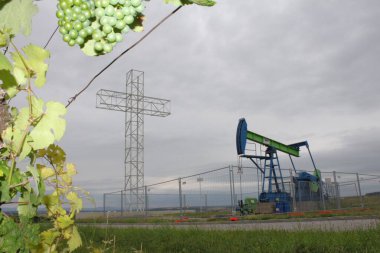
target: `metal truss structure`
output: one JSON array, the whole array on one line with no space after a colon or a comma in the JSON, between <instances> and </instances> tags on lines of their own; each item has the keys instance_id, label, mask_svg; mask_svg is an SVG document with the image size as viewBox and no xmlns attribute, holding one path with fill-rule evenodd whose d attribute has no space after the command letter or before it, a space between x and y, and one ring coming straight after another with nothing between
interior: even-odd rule
<instances>
[{"instance_id":1,"label":"metal truss structure","mask_svg":"<svg viewBox=\"0 0 380 253\"><path fill-rule=\"evenodd\" d=\"M125 112L125 161L124 159L125 168L124 191L129 192L127 202L129 211L143 211L145 207L144 178L144 115L163 117L170 115L170 100L144 96L144 72L135 70L130 70L127 74L126 93L101 89L96 93L96 108Z\"/></svg>"}]
</instances>

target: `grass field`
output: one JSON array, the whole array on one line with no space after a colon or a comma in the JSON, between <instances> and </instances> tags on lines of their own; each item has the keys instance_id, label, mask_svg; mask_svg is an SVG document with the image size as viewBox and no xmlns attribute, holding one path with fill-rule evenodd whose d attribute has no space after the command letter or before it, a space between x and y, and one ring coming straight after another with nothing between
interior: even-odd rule
<instances>
[{"instance_id":1,"label":"grass field","mask_svg":"<svg viewBox=\"0 0 380 253\"><path fill-rule=\"evenodd\" d=\"M252 252L319 252L323 253L354 252L380 252L380 227L372 230L365 230L338 232L304 231L294 232L272 231L208 231L192 229L186 230L178 230L170 228L150 229L119 229L115 228L109 229L89 227L82 227L80 230L84 244L77 252L88 252L90 247L101 248L108 248L107 252L137 252L152 253L189 252L193 253L200 252L204 253L225 252L243 253Z\"/></svg>"}]
</instances>

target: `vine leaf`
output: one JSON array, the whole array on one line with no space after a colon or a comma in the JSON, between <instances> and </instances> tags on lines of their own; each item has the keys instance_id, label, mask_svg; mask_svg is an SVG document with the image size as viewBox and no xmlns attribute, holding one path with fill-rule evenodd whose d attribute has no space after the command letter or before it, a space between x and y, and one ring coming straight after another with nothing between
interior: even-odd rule
<instances>
[{"instance_id":1,"label":"vine leaf","mask_svg":"<svg viewBox=\"0 0 380 253\"><path fill-rule=\"evenodd\" d=\"M0 183L0 202L6 202L11 200L10 194L9 191L9 186L6 180L2 180Z\"/></svg>"},{"instance_id":2,"label":"vine leaf","mask_svg":"<svg viewBox=\"0 0 380 253\"><path fill-rule=\"evenodd\" d=\"M15 62L15 75L17 74L20 75L16 70L21 70L25 77L29 77L36 76L35 85L40 88L45 84L46 80L46 74L48 66L44 61L50 57L50 52L40 47L33 45L28 45L22 49L25 54L28 57L26 58L22 56L16 52L12 53L12 57ZM27 66L32 72L32 73L28 70L24 64L24 61ZM22 77L19 78L22 80Z\"/></svg>"},{"instance_id":3,"label":"vine leaf","mask_svg":"<svg viewBox=\"0 0 380 253\"><path fill-rule=\"evenodd\" d=\"M2 54L0 54L0 70L6 70L11 71L13 69L12 64L11 64L6 56Z\"/></svg>"},{"instance_id":4,"label":"vine leaf","mask_svg":"<svg viewBox=\"0 0 380 253\"><path fill-rule=\"evenodd\" d=\"M33 0L13 0L9 1L3 0L0 3L0 17L1 15L0 23L0 27L10 28L13 34L22 33L27 36L31 33L32 27L32 17L36 14L38 10L37 6L33 2Z\"/></svg>"},{"instance_id":5,"label":"vine leaf","mask_svg":"<svg viewBox=\"0 0 380 253\"><path fill-rule=\"evenodd\" d=\"M215 1L211 0L192 0L193 3L198 5L205 6L213 6L217 3Z\"/></svg>"},{"instance_id":6,"label":"vine leaf","mask_svg":"<svg viewBox=\"0 0 380 253\"><path fill-rule=\"evenodd\" d=\"M23 202L25 203L20 203L17 208L19 216L22 216L26 218L31 218L37 215L37 209L35 205L35 204L37 201L37 196L32 192L23 192L22 196L19 198L19 202Z\"/></svg>"},{"instance_id":7,"label":"vine leaf","mask_svg":"<svg viewBox=\"0 0 380 253\"><path fill-rule=\"evenodd\" d=\"M72 225L73 225L74 221L75 220L72 220L68 215L64 215L57 218L57 226L61 229L65 229Z\"/></svg>"},{"instance_id":8,"label":"vine leaf","mask_svg":"<svg viewBox=\"0 0 380 253\"><path fill-rule=\"evenodd\" d=\"M79 198L76 192L69 192L66 197L69 201L71 206L71 212L74 213L80 213L78 212L82 209L83 203L81 198Z\"/></svg>"},{"instance_id":9,"label":"vine leaf","mask_svg":"<svg viewBox=\"0 0 380 253\"><path fill-rule=\"evenodd\" d=\"M33 140L30 144L34 150L42 149L46 148L56 140L60 140L64 134L66 126L66 121L60 117L66 115L66 109L64 105L60 103L51 101L46 104L47 109L45 113L30 134Z\"/></svg>"},{"instance_id":10,"label":"vine leaf","mask_svg":"<svg viewBox=\"0 0 380 253\"><path fill-rule=\"evenodd\" d=\"M216 2L212 0L164 0L165 3L169 3L174 5L177 6L193 4L195 4L203 6L212 6L216 4Z\"/></svg>"},{"instance_id":11,"label":"vine leaf","mask_svg":"<svg viewBox=\"0 0 380 253\"><path fill-rule=\"evenodd\" d=\"M176 6L187 5L192 4L192 1L190 0L164 0L164 2L168 4L168 3L171 4L175 5Z\"/></svg>"},{"instance_id":12,"label":"vine leaf","mask_svg":"<svg viewBox=\"0 0 380 253\"><path fill-rule=\"evenodd\" d=\"M17 90L18 84L15 78L11 73L9 70L3 70L5 69L1 70L0 71L0 81L2 82L0 85L1 88L6 91L8 96L7 98L13 98L18 92L18 88Z\"/></svg>"},{"instance_id":13,"label":"vine leaf","mask_svg":"<svg viewBox=\"0 0 380 253\"><path fill-rule=\"evenodd\" d=\"M42 165L37 165L38 170L43 180L44 180L55 175L55 171L51 168L46 167Z\"/></svg>"},{"instance_id":14,"label":"vine leaf","mask_svg":"<svg viewBox=\"0 0 380 253\"><path fill-rule=\"evenodd\" d=\"M82 245L82 241L79 233L76 226L73 226L71 238L68 241L69 250L72 251L73 251Z\"/></svg>"}]
</instances>

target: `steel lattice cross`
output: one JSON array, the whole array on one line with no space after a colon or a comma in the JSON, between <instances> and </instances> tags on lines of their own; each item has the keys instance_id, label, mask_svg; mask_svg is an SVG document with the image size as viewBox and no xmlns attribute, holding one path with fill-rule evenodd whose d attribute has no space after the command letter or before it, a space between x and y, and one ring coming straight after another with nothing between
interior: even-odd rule
<instances>
[{"instance_id":1,"label":"steel lattice cross","mask_svg":"<svg viewBox=\"0 0 380 253\"><path fill-rule=\"evenodd\" d=\"M170 115L170 100L156 98L152 97L144 96L144 72L135 70L130 70L127 74L126 93L101 89L96 94L96 108L125 112L125 168L124 191L126 192L128 208L131 212L132 210L141 211L145 210L144 175L144 115L164 117Z\"/></svg>"}]
</instances>

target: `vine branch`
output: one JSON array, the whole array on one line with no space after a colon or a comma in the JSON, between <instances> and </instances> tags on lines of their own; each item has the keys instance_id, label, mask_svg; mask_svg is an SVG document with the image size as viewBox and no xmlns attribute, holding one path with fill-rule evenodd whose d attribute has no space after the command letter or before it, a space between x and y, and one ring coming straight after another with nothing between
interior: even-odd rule
<instances>
[{"instance_id":1,"label":"vine branch","mask_svg":"<svg viewBox=\"0 0 380 253\"><path fill-rule=\"evenodd\" d=\"M122 52L107 65L102 69L85 85L83 89L79 91L79 92L69 99L66 108L72 104L77 98L80 95L92 84L94 80L98 77L114 63L119 59L125 54L136 46L152 33L155 30L163 23L169 18L177 12L183 6L179 6L160 21L153 27L143 36L132 45Z\"/></svg>"}]
</instances>

